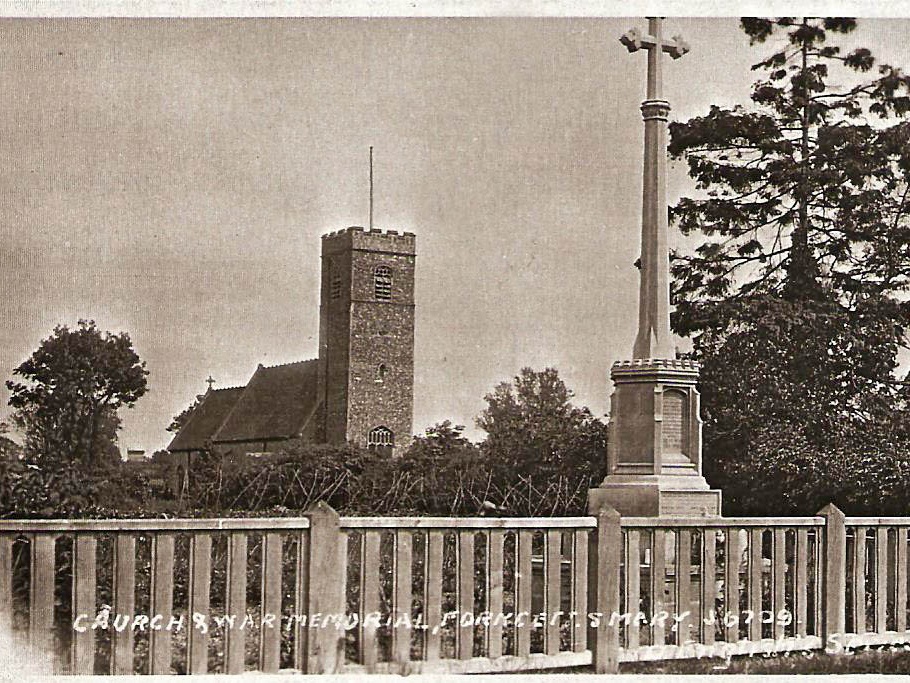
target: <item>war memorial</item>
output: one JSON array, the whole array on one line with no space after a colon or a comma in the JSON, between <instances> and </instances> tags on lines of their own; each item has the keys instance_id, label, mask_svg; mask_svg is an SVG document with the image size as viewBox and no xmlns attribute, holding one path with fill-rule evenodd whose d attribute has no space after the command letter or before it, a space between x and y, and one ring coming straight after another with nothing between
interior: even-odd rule
<instances>
[{"instance_id":1,"label":"war memorial","mask_svg":"<svg viewBox=\"0 0 910 683\"><path fill-rule=\"evenodd\" d=\"M283 516L0 520L0 627L11 627L0 643L16 665L44 668L44 673L91 675L248 674L467 674L565 671L613 675L637 663L785 653L841 653L854 647L910 645L908 617L908 517L849 517L832 504L809 516L725 517L720 493L703 476L698 363L677 357L670 329L670 256L667 205L667 125L671 110L662 88L664 71L690 50L683 38L666 36L664 19L652 18L620 37L634 61L647 54L646 99L641 103L644 143L638 330L629 357L613 364L606 478L588 493L588 514L574 517L466 516L345 516L324 503ZM187 462L212 447L270 453L276 442L307 435L320 443L356 440L392 458L412 428L414 235L349 228L325 236L321 275L319 358L285 366L259 366L247 386L213 391L171 444ZM293 413L275 407L287 386L306 393ZM381 327L392 351L362 343ZM382 401L387 386L400 397L392 406ZM392 314L378 312L388 301L400 305Z\"/></svg>"}]
</instances>

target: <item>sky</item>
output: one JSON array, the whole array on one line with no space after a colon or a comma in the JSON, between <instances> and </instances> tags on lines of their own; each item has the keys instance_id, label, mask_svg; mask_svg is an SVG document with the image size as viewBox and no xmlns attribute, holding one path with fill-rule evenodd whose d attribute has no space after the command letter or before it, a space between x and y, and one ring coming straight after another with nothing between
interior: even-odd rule
<instances>
[{"instance_id":1,"label":"sky","mask_svg":"<svg viewBox=\"0 0 910 683\"><path fill-rule=\"evenodd\" d=\"M498 18L88 19L0 19L0 379L6 380L56 326L93 318L103 330L127 331L149 371L149 391L123 417L120 447L154 451L168 444L167 424L215 377L217 388L245 384L257 367L317 356L320 234L368 222L368 148L374 146L375 226L417 233L415 433L445 418L467 426L471 436L486 393L524 367L555 367L581 403L601 417L608 411L609 367L630 355L636 327L643 129L639 109L645 87L645 53L629 54L618 40L622 32L647 23L637 18ZM750 47L735 18L668 18L665 33L681 33L692 48L682 59L665 62L665 94L678 121L748 100L752 64L768 52L768 46ZM870 47L883 61L910 66L910 22L867 19L850 41ZM669 201L692 191L683 163L670 164ZM8 415L6 387L0 389L0 421Z\"/></svg>"}]
</instances>

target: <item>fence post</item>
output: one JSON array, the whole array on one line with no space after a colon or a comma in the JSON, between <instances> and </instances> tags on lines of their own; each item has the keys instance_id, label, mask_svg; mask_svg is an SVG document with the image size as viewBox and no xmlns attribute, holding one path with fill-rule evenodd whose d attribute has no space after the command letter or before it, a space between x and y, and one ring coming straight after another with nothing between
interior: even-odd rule
<instances>
[{"instance_id":1,"label":"fence post","mask_svg":"<svg viewBox=\"0 0 910 683\"><path fill-rule=\"evenodd\" d=\"M346 539L341 532L338 514L327 504L321 501L303 515L309 520L308 561L306 565L308 573L308 593L305 600L308 632L306 641L305 674L328 674L339 673L343 670L344 659L346 596ZM320 623L311 626L310 619L318 618ZM327 621L326 617L336 617Z\"/></svg>"},{"instance_id":2,"label":"fence post","mask_svg":"<svg viewBox=\"0 0 910 683\"><path fill-rule=\"evenodd\" d=\"M824 543L823 547L824 567L822 593L820 597L822 608L822 629L823 647L827 650L838 650L842 648L845 631L846 565L846 538L845 515L831 502L816 514L825 519Z\"/></svg>"},{"instance_id":3,"label":"fence post","mask_svg":"<svg viewBox=\"0 0 910 683\"><path fill-rule=\"evenodd\" d=\"M620 522L620 514L610 506L606 505L596 511L597 527L592 535L589 551L589 603L590 611L601 616L597 627L592 629L590 640L595 674L617 673L619 666L619 623L611 623L613 613L620 613L620 568L622 560L622 536Z\"/></svg>"}]
</instances>

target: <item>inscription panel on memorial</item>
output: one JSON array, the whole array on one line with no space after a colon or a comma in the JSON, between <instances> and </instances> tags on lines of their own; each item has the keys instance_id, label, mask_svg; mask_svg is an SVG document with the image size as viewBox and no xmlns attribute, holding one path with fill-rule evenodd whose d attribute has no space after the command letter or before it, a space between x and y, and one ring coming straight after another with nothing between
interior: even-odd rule
<instances>
[{"instance_id":1,"label":"inscription panel on memorial","mask_svg":"<svg viewBox=\"0 0 910 683\"><path fill-rule=\"evenodd\" d=\"M687 398L685 394L677 390L669 390L664 392L663 397L662 422L662 445L665 453L686 453L688 449L686 429L687 421Z\"/></svg>"},{"instance_id":2,"label":"inscription panel on memorial","mask_svg":"<svg viewBox=\"0 0 910 683\"><path fill-rule=\"evenodd\" d=\"M720 499L719 492L711 490L712 491L665 491L661 493L659 514L663 516L667 515L674 516L696 516L704 514L713 515L720 515Z\"/></svg>"},{"instance_id":3,"label":"inscription panel on memorial","mask_svg":"<svg viewBox=\"0 0 910 683\"><path fill-rule=\"evenodd\" d=\"M617 387L617 392L620 396L618 403L619 408L617 419L618 428L617 447L621 449L623 462L648 464L653 462L653 435L655 426L654 417L654 391L643 384L622 384Z\"/></svg>"}]
</instances>

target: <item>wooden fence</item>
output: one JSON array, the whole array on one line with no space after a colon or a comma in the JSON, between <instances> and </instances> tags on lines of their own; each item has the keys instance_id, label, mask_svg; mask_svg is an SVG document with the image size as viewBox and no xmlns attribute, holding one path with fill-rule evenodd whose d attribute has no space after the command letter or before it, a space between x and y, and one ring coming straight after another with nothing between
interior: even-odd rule
<instances>
[{"instance_id":1,"label":"wooden fence","mask_svg":"<svg viewBox=\"0 0 910 683\"><path fill-rule=\"evenodd\" d=\"M521 519L481 518L341 518L322 504L302 518L191 520L90 520L0 521L0 624L38 653L52 653L56 672L91 674L246 672L470 673L584 667L600 672L616 672L621 662L851 647L909 642L907 542L910 518L846 518L831 505L812 518L622 518L611 510L594 517Z\"/></svg>"}]
</instances>

